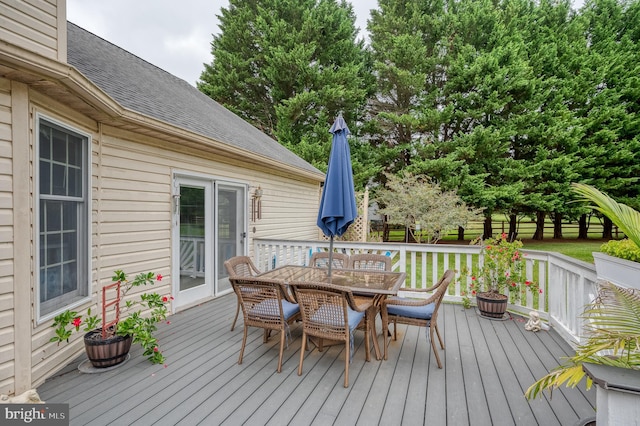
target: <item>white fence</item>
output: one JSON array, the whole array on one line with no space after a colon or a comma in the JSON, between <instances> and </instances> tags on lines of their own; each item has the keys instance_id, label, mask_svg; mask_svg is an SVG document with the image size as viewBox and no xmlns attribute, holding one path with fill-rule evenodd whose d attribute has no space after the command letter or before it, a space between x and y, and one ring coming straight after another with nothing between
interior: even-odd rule
<instances>
[{"instance_id":1,"label":"white fence","mask_svg":"<svg viewBox=\"0 0 640 426\"><path fill-rule=\"evenodd\" d=\"M597 291L595 266L557 253L527 250L522 250L526 255L526 271L527 279L538 282L542 292L539 296L528 294L524 300L519 300L509 305L509 310L527 315L530 310L536 309L570 344L575 345L580 339L583 322L580 316L585 305L593 300ZM419 288L429 287L437 281L444 270L453 268L456 272L456 279L445 299L450 302L462 302L470 277L460 271L474 269L482 260L479 246L462 245L346 242L334 241L334 250L348 254L363 253L377 253L387 255L395 259L391 269L407 273L407 280L404 287ZM286 264L307 265L313 251L327 251L330 243L322 241L306 241L254 239L254 259L258 268L264 271Z\"/></svg>"}]
</instances>

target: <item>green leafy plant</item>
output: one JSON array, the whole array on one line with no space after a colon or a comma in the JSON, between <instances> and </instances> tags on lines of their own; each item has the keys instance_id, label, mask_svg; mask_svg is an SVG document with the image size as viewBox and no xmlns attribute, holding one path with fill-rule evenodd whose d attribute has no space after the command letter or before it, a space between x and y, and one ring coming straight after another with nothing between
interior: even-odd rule
<instances>
[{"instance_id":1,"label":"green leafy plant","mask_svg":"<svg viewBox=\"0 0 640 426\"><path fill-rule=\"evenodd\" d=\"M619 243L611 242L600 249L607 254L628 260L640 262L640 212L625 204L619 203L600 191L593 187L585 184L573 183L572 186L574 192L580 196L580 200L592 203L594 204L589 206L601 213L610 219L628 238L628 242L624 243Z\"/></svg>"},{"instance_id":2,"label":"green leafy plant","mask_svg":"<svg viewBox=\"0 0 640 426\"><path fill-rule=\"evenodd\" d=\"M52 325L55 329L55 335L49 341L60 343L64 341L68 342L74 331L79 332L82 327L83 332L90 332L102 324L102 337L123 336L132 336L132 343L139 343L143 349L143 353L152 363L159 364L164 363L165 359L158 346L158 342L153 334L157 329L157 323L166 319L169 304L173 297L160 295L156 293L141 293L138 300L126 300L118 316L126 315L126 318L119 320L114 327L105 327L105 318L100 319L97 315L91 315L91 308L83 315L75 311L67 310L56 316ZM148 285L152 285L162 280L162 275L151 272L137 274L134 279L129 281L126 274L121 270L116 270L112 278L113 282L120 283L120 297L122 301L133 288Z\"/></svg>"},{"instance_id":3,"label":"green leafy plant","mask_svg":"<svg viewBox=\"0 0 640 426\"><path fill-rule=\"evenodd\" d=\"M640 369L640 292L635 289L629 289L620 287L608 282L601 282L597 299L587 306L583 313L583 317L587 320L585 328L588 337L586 341L577 348L574 356L568 358L567 362L553 370L530 386L524 395L531 400L546 390L550 392L564 384L568 387L575 387L586 376L586 388L591 389L592 381L585 373L582 367L583 363L592 363L632 369Z\"/></svg>"},{"instance_id":4,"label":"green leafy plant","mask_svg":"<svg viewBox=\"0 0 640 426\"><path fill-rule=\"evenodd\" d=\"M541 293L538 283L532 280L526 279L525 269L526 255L520 251L524 243L518 240L508 241L507 236L504 232L499 237L484 244L482 250L483 264L478 268L462 272L471 275L471 282L468 289L464 289L463 302L466 306L464 298L475 296L479 293L483 293L488 297L499 298L501 294L509 296L511 302L526 295L528 291L534 293Z\"/></svg>"}]
</instances>

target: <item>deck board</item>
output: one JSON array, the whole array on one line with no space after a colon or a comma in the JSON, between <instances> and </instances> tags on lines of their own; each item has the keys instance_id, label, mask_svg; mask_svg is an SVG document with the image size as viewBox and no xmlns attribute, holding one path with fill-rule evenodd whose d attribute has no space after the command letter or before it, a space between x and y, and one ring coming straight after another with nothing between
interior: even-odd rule
<instances>
[{"instance_id":1,"label":"deck board","mask_svg":"<svg viewBox=\"0 0 640 426\"><path fill-rule=\"evenodd\" d=\"M264 345L261 330L250 328L242 365L237 364L244 326L240 317L234 331L230 331L236 304L235 295L227 295L171 316L168 322L159 325L158 337L167 359L167 366L151 365L141 354L141 349L134 344L130 360L119 368L98 374L82 374L75 368L83 359L77 360L37 389L43 401L70 403L70 425L173 425L216 424L279 425L488 425L572 425L579 419L594 416L595 390L586 392L583 385L573 389L562 388L535 401L527 401L522 394L533 381L558 364L561 358L571 354L571 347L552 330L533 333L524 330L525 319L514 315L507 321L492 321L479 317L475 310L448 304L442 306L439 324L447 350L438 350L445 368L439 369L423 328L398 325L398 341L389 340L388 361L376 361L373 351L371 363L365 361L363 332L356 332L353 358L349 368L349 388L344 389L344 345L328 347L321 353L312 346L305 356L302 376L297 375L302 330L298 323L291 327L291 340L284 353L282 372L277 374L279 335L274 335Z\"/></svg>"}]
</instances>

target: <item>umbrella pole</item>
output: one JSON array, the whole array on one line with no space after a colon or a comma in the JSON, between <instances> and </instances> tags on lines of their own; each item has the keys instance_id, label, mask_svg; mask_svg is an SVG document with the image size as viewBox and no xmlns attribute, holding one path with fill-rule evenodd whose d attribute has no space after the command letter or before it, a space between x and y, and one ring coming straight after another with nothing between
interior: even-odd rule
<instances>
[{"instance_id":1,"label":"umbrella pole","mask_svg":"<svg viewBox=\"0 0 640 426\"><path fill-rule=\"evenodd\" d=\"M333 252L333 248L334 238L332 234L330 237L329 260L328 271L328 276L331 277L332 269Z\"/></svg>"}]
</instances>

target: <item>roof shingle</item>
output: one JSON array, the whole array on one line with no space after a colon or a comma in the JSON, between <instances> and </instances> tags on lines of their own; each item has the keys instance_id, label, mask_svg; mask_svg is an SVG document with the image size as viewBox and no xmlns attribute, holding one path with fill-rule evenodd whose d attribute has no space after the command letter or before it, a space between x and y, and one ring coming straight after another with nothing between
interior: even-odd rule
<instances>
[{"instance_id":1,"label":"roof shingle","mask_svg":"<svg viewBox=\"0 0 640 426\"><path fill-rule=\"evenodd\" d=\"M107 94L124 107L131 110L204 136L304 170L320 173L317 169L241 118L236 115L183 80L153 65L68 21L68 63L73 66Z\"/></svg>"}]
</instances>

